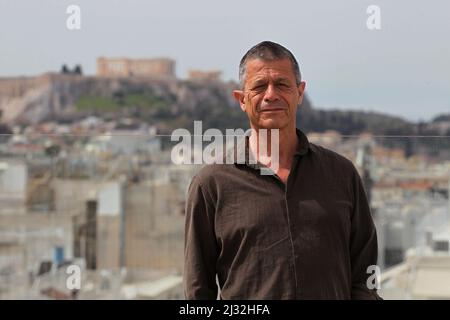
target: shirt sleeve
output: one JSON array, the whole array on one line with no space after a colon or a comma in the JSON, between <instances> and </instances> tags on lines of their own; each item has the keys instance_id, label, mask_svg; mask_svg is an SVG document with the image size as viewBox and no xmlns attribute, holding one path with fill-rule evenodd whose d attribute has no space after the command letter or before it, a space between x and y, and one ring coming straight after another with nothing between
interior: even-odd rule
<instances>
[{"instance_id":1,"label":"shirt sleeve","mask_svg":"<svg viewBox=\"0 0 450 320\"><path fill-rule=\"evenodd\" d=\"M375 227L370 210L366 193L360 176L354 167L352 180L354 196L354 202L351 223L350 248L351 264L351 279L352 283L351 298L359 300L383 300L378 294L376 288L372 289L368 287L367 281L369 277L374 275L368 271L368 267L372 265L377 265L378 251L377 236ZM369 283L374 283L369 280Z\"/></svg>"},{"instance_id":2,"label":"shirt sleeve","mask_svg":"<svg viewBox=\"0 0 450 320\"><path fill-rule=\"evenodd\" d=\"M213 204L196 175L192 180L188 189L185 213L185 236L184 259L184 271L183 280L185 297L190 300L197 299L217 299L218 288L216 281L216 264L219 252L216 240L214 219L215 213L215 209Z\"/></svg>"}]
</instances>

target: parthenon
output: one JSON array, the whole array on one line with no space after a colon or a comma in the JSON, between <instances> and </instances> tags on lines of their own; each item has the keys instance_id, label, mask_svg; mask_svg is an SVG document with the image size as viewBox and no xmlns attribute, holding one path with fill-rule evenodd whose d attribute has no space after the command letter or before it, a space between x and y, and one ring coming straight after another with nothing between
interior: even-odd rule
<instances>
[{"instance_id":1,"label":"parthenon","mask_svg":"<svg viewBox=\"0 0 450 320\"><path fill-rule=\"evenodd\" d=\"M105 77L145 77L168 78L175 78L175 61L171 59L167 58L141 59L117 58L109 58L101 57L97 59L97 75Z\"/></svg>"}]
</instances>

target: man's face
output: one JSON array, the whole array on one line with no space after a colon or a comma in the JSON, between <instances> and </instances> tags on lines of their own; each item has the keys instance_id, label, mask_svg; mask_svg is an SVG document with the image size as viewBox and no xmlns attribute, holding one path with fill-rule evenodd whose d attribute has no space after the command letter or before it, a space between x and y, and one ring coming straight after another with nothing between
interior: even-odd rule
<instances>
[{"instance_id":1,"label":"man's face","mask_svg":"<svg viewBox=\"0 0 450 320\"><path fill-rule=\"evenodd\" d=\"M237 90L233 92L234 97L240 104L242 110L247 113L252 128L257 129L281 129L293 126L295 129L297 107L302 101L305 84L303 81L297 86L296 80L290 59L266 61L259 59L252 59L247 61L246 68L245 84L243 90Z\"/></svg>"}]
</instances>

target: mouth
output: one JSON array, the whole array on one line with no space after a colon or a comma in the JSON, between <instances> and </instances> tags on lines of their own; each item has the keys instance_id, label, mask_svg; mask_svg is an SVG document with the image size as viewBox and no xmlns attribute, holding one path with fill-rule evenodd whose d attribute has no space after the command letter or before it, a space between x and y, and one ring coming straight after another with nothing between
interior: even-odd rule
<instances>
[{"instance_id":1,"label":"mouth","mask_svg":"<svg viewBox=\"0 0 450 320\"><path fill-rule=\"evenodd\" d=\"M280 103L275 103L271 104L267 103L262 103L259 107L259 112L263 113L270 112L281 112L287 110L286 106Z\"/></svg>"},{"instance_id":2,"label":"mouth","mask_svg":"<svg viewBox=\"0 0 450 320\"><path fill-rule=\"evenodd\" d=\"M261 113L266 112L278 112L287 110L284 108L264 108L266 109L261 109L260 111Z\"/></svg>"}]
</instances>

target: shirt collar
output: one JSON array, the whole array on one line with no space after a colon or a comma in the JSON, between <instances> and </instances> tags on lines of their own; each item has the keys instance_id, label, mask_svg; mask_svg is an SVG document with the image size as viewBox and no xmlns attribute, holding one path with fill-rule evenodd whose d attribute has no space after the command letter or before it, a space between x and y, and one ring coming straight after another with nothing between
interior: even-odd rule
<instances>
[{"instance_id":1,"label":"shirt collar","mask_svg":"<svg viewBox=\"0 0 450 320\"><path fill-rule=\"evenodd\" d=\"M227 151L227 157L232 157L234 164L244 164L252 168L256 169L260 169L266 166L258 162L254 163L255 161L251 162L249 156L249 137L251 133L249 129L244 136L244 139L238 139L238 143L232 148ZM310 142L308 141L307 137L304 132L297 128L296 132L298 139L298 144L294 156L299 156L306 155L311 148ZM244 162L241 161L244 160Z\"/></svg>"},{"instance_id":2,"label":"shirt collar","mask_svg":"<svg viewBox=\"0 0 450 320\"><path fill-rule=\"evenodd\" d=\"M296 132L298 139L299 142L296 150L295 155L303 155L307 154L311 147L310 143L305 133L299 129L297 127Z\"/></svg>"}]
</instances>

